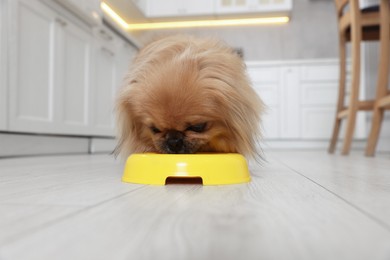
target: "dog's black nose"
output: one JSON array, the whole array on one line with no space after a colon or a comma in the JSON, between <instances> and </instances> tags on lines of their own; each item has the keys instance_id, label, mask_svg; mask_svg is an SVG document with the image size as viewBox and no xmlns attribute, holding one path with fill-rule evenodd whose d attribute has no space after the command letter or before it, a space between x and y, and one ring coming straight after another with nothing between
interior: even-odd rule
<instances>
[{"instance_id":1,"label":"dog's black nose","mask_svg":"<svg viewBox=\"0 0 390 260\"><path fill-rule=\"evenodd\" d=\"M184 141L184 137L183 133L175 130L172 130L167 133L165 142L166 152L171 153L176 153L174 154L180 153L184 153L185 151Z\"/></svg>"}]
</instances>

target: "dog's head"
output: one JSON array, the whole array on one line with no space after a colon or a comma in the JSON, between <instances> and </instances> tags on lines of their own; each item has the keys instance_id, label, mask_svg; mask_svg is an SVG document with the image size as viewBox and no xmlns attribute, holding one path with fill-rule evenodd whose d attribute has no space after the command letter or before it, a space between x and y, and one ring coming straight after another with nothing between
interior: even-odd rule
<instances>
[{"instance_id":1,"label":"dog's head","mask_svg":"<svg viewBox=\"0 0 390 260\"><path fill-rule=\"evenodd\" d=\"M122 89L117 101L117 107L120 131L120 141L116 151L123 151L126 156L130 153L137 152L184 153L209 152L238 152L249 155L255 153L255 140L259 133L259 115L262 110L262 105L261 101L251 87L246 75L242 60L229 48L219 42L190 38L172 37L152 43L142 50L134 62L133 67L126 80L127 84Z\"/></svg>"}]
</instances>

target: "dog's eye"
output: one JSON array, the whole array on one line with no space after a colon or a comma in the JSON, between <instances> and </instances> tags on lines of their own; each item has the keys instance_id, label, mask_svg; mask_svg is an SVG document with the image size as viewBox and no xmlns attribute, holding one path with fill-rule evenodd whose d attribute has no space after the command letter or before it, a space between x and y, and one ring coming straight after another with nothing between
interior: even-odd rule
<instances>
[{"instance_id":1,"label":"dog's eye","mask_svg":"<svg viewBox=\"0 0 390 260\"><path fill-rule=\"evenodd\" d=\"M206 128L207 124L208 123L200 123L202 124L191 125L185 129L188 131L191 131L199 133L204 132Z\"/></svg>"},{"instance_id":2,"label":"dog's eye","mask_svg":"<svg viewBox=\"0 0 390 260\"><path fill-rule=\"evenodd\" d=\"M154 134L161 133L161 130L155 127L156 126L151 126L150 128L151 130Z\"/></svg>"}]
</instances>

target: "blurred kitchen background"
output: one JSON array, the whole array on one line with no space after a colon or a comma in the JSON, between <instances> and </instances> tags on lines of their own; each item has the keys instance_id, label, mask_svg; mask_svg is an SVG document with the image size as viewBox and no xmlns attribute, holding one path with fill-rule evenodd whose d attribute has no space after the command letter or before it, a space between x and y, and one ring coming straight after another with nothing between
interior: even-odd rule
<instances>
[{"instance_id":1,"label":"blurred kitchen background","mask_svg":"<svg viewBox=\"0 0 390 260\"><path fill-rule=\"evenodd\" d=\"M129 66L138 49L151 40L165 35L184 33L202 36L214 36L222 39L242 53L253 85L268 106L267 114L263 118L264 148L290 149L315 148L327 150L333 126L336 108L339 69L336 9L332 0L132 0L0 0L0 157L24 155L67 153L88 153L111 152L115 146L115 120L113 105L116 93ZM361 98L373 97L377 77L378 43L363 43L362 54L362 81ZM353 148L364 149L372 114L360 112L357 120ZM390 151L390 119L386 118L382 127L378 151ZM215 22L228 23L233 19L244 24L214 26ZM371 0L362 0L361 6L370 5Z\"/></svg>"}]
</instances>

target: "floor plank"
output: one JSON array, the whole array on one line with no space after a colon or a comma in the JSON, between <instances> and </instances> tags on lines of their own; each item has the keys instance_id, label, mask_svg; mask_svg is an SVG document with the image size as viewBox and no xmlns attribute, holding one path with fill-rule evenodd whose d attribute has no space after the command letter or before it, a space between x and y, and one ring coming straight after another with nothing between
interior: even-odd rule
<instances>
[{"instance_id":1,"label":"floor plank","mask_svg":"<svg viewBox=\"0 0 390 260\"><path fill-rule=\"evenodd\" d=\"M370 216L390 230L390 154L378 154L373 158L368 158L357 152L353 153L349 156L331 155L323 151L312 151L284 152L278 151L274 153L269 153L273 158L284 164L293 170L340 197L366 214Z\"/></svg>"},{"instance_id":2,"label":"floor plank","mask_svg":"<svg viewBox=\"0 0 390 260\"><path fill-rule=\"evenodd\" d=\"M0 204L0 259L3 260L1 256L1 245L8 243L12 243L27 235L40 230L51 224L55 224L60 219L67 218L73 214L80 211L80 207L47 206L28 205Z\"/></svg>"},{"instance_id":3,"label":"floor plank","mask_svg":"<svg viewBox=\"0 0 390 260\"><path fill-rule=\"evenodd\" d=\"M294 168L295 164L284 159L295 155L302 165L314 160L315 156L309 160L304 152L301 157L295 152L271 153L266 164L252 169L253 180L250 184L219 186L183 185L147 186L120 183L121 165L111 159L100 156L71 157L70 167L56 166L54 158L44 167L44 159L37 157L36 168L30 173L35 177L27 181L22 181L27 164L22 164L19 177L17 166L0 164L0 170L7 168L6 183L1 188L11 186L4 193L0 188L0 210L7 211L8 216L21 217L25 211L36 216L35 225L30 224L26 217L17 234L10 232L17 221L0 218L0 228L6 232L0 232L0 259L184 259L390 259L390 234L389 230L336 193L325 188ZM349 163L342 158L333 162L333 171L344 171ZM350 184L341 178L338 185L335 180L334 185L340 190L352 188L342 187ZM312 165L310 173L322 175L325 171L317 171L318 166ZM33 199L21 191L27 188ZM386 160L378 160L380 165L388 165ZM322 155L317 153L317 160L321 161ZM384 191L378 197L390 195ZM378 204L388 201L383 197ZM38 222L42 216L45 221Z\"/></svg>"},{"instance_id":4,"label":"floor plank","mask_svg":"<svg viewBox=\"0 0 390 260\"><path fill-rule=\"evenodd\" d=\"M14 203L32 205L66 205L71 206L82 205L86 206L95 204L122 193L126 192L133 187L125 184L119 181L122 173L122 164L110 156L102 155L80 155L78 156L64 156L42 157L0 160L0 203Z\"/></svg>"}]
</instances>

